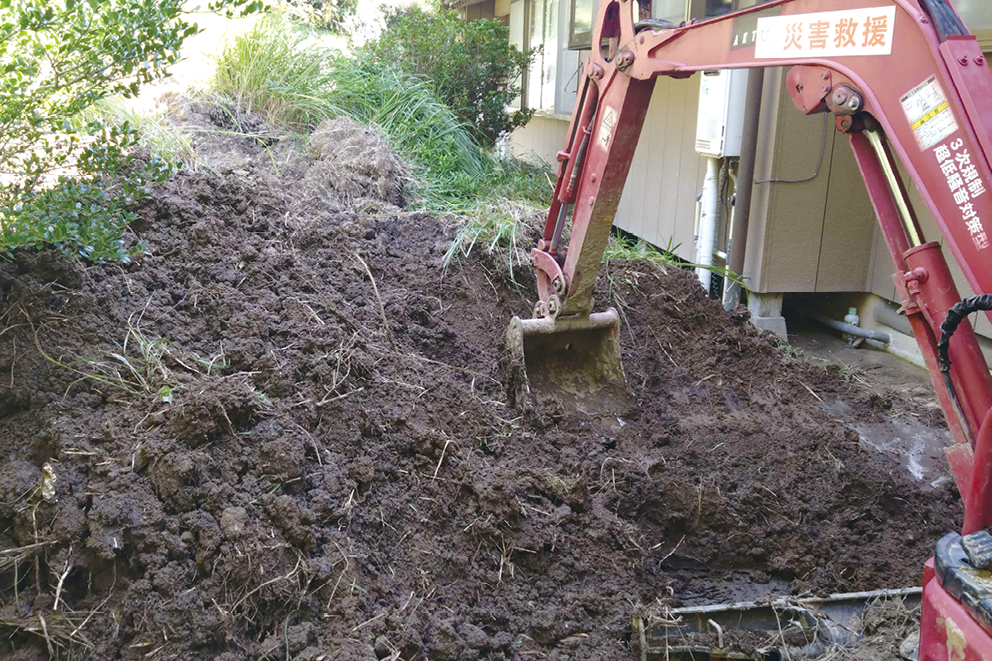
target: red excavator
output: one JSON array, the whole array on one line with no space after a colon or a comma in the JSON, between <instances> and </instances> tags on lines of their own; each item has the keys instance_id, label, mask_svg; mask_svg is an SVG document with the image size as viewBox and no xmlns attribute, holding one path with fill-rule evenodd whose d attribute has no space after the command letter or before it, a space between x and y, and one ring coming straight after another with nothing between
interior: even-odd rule
<instances>
[{"instance_id":1,"label":"red excavator","mask_svg":"<svg viewBox=\"0 0 992 661\"><path fill-rule=\"evenodd\" d=\"M513 318L506 337L518 404L537 403L548 393L588 411L608 409L623 399L626 389L618 345L617 311L593 312L592 292L657 76L687 77L698 71L792 65L787 86L797 108L806 114L834 113L837 130L847 134L896 269L893 278L927 366L955 444L945 451L966 508L963 530L943 537L923 571L920 661L968 661L992 658L992 538L986 530L992 523L992 378L967 315L992 310L992 293L961 299L938 242L925 240L894 158L898 156L935 220L974 292L992 292L992 75L976 37L970 35L949 0L774 0L706 21L679 23L640 19L637 0L602 0L593 31L593 49L584 71L543 236L532 253L540 298L530 319ZM570 235L563 241L570 210Z\"/></svg>"}]
</instances>

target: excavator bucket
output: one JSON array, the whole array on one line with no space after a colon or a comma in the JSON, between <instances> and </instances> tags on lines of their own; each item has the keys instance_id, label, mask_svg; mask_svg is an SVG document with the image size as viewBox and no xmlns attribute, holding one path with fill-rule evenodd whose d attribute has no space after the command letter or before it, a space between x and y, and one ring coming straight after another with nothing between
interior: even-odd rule
<instances>
[{"instance_id":1,"label":"excavator bucket","mask_svg":"<svg viewBox=\"0 0 992 661\"><path fill-rule=\"evenodd\" d=\"M607 414L620 415L629 407L630 398L621 361L618 339L619 317L615 309L611 308L604 312L581 317L527 319L513 318L506 333L504 363L509 373L510 391L516 405L524 407L553 407L557 404L569 409L593 415Z\"/></svg>"}]
</instances>

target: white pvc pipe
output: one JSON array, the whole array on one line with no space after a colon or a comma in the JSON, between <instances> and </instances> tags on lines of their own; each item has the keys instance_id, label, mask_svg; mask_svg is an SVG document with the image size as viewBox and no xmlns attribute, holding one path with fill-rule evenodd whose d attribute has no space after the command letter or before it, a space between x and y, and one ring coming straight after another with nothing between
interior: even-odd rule
<instances>
[{"instance_id":1,"label":"white pvc pipe","mask_svg":"<svg viewBox=\"0 0 992 661\"><path fill-rule=\"evenodd\" d=\"M703 186L701 216L696 261L700 266L697 270L697 275L701 284L705 290L709 293L712 276L712 271L708 267L714 264L714 252L718 230L717 221L719 213L719 181L720 159L714 158L707 158L707 171Z\"/></svg>"}]
</instances>

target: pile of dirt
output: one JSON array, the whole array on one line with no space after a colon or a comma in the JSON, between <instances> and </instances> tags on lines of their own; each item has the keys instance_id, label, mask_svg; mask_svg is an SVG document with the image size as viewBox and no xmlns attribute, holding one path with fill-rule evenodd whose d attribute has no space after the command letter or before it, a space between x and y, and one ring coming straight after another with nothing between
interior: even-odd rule
<instances>
[{"instance_id":1,"label":"pile of dirt","mask_svg":"<svg viewBox=\"0 0 992 661\"><path fill-rule=\"evenodd\" d=\"M624 364L638 407L627 419L585 419L571 414L532 421L510 407L496 367L496 345L510 317L531 309L507 274L479 259L441 270L454 228L425 213L377 212L325 196L303 205L307 162L273 172L269 147L247 141L239 172L182 172L141 206L134 230L151 253L133 265L85 265L45 252L0 265L0 621L10 659L46 658L50 650L86 648L86 658L342 659L627 658L631 612L662 602L673 605L740 597L742 591L829 592L914 585L936 539L961 518L954 486L919 483L859 442L858 434L830 417L817 399L845 399L870 412L875 402L830 371L791 355L748 324L746 311L727 313L706 298L690 273L635 263L612 263L597 300L622 306ZM388 186L381 204L400 202Z\"/></svg>"}]
</instances>

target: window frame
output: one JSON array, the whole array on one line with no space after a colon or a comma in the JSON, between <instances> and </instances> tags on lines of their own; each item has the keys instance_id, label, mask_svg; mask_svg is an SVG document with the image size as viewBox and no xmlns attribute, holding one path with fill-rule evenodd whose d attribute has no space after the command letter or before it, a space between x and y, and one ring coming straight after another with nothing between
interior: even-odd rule
<instances>
[{"instance_id":1,"label":"window frame","mask_svg":"<svg viewBox=\"0 0 992 661\"><path fill-rule=\"evenodd\" d=\"M591 50L592 46L592 28L587 32L576 33L575 22L575 7L578 0L567 0L569 15L568 27L568 44L567 48L570 50ZM588 0L592 5L592 16L594 22L597 15L599 0ZM566 0L559 0L564 4Z\"/></svg>"}]
</instances>

